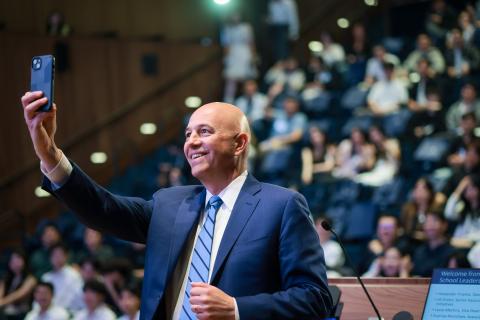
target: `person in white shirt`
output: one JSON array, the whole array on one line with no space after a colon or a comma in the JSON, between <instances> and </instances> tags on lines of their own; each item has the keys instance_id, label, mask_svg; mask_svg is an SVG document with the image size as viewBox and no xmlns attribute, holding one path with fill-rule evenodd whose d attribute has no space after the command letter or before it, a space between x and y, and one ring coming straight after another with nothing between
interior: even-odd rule
<instances>
[{"instance_id":1,"label":"person in white shirt","mask_svg":"<svg viewBox=\"0 0 480 320\"><path fill-rule=\"evenodd\" d=\"M255 121L260 120L265 117L265 110L269 103L269 100L267 96L258 91L258 86L256 80L247 80L244 84L243 91L243 95L242 95L236 99L235 104L238 107L244 112L248 119L251 124Z\"/></svg>"},{"instance_id":2,"label":"person in white shirt","mask_svg":"<svg viewBox=\"0 0 480 320\"><path fill-rule=\"evenodd\" d=\"M25 320L66 320L70 318L70 316L64 308L54 305L53 301L54 289L53 285L48 282L39 282L36 286L34 293L34 300L36 304L32 310L26 315Z\"/></svg>"},{"instance_id":3,"label":"person in white shirt","mask_svg":"<svg viewBox=\"0 0 480 320\"><path fill-rule=\"evenodd\" d=\"M77 312L74 317L74 320L115 320L116 316L112 310L105 304L105 299L107 295L107 292L104 284L97 280L92 280L85 283L84 290L84 296L85 308Z\"/></svg>"},{"instance_id":4,"label":"person in white shirt","mask_svg":"<svg viewBox=\"0 0 480 320\"><path fill-rule=\"evenodd\" d=\"M67 264L68 254L68 250L66 246L62 244L58 244L51 247L50 259L53 270L44 274L42 280L53 284L55 290L54 293L54 303L70 311L75 311L80 309L83 307L82 298L81 300L82 294L83 281L81 275L72 267Z\"/></svg>"},{"instance_id":5,"label":"person in white shirt","mask_svg":"<svg viewBox=\"0 0 480 320\"><path fill-rule=\"evenodd\" d=\"M140 298L140 283L132 283L124 288L121 293L120 307L124 315L117 319L119 320L139 320Z\"/></svg>"},{"instance_id":6,"label":"person in white shirt","mask_svg":"<svg viewBox=\"0 0 480 320\"><path fill-rule=\"evenodd\" d=\"M315 228L319 237L320 243L324 251L325 256L325 260L327 268L327 275L329 278L334 277L340 277L341 275L339 269L344 266L345 258L342 250L338 242L332 239L330 231L324 229L321 224L326 219L331 225L331 221L324 217L317 217L315 220Z\"/></svg>"},{"instance_id":7,"label":"person in white shirt","mask_svg":"<svg viewBox=\"0 0 480 320\"><path fill-rule=\"evenodd\" d=\"M384 63L384 68L386 75L386 81L379 81L374 84L367 98L369 108L374 115L381 116L387 115L399 111L402 104L406 104L408 101L408 93L404 85L393 76L394 66L392 63Z\"/></svg>"}]
</instances>

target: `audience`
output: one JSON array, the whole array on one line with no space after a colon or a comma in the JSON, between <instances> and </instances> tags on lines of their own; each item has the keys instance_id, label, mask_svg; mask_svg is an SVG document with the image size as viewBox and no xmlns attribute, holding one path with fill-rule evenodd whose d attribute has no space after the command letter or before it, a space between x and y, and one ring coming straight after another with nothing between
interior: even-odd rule
<instances>
[{"instance_id":1,"label":"audience","mask_svg":"<svg viewBox=\"0 0 480 320\"><path fill-rule=\"evenodd\" d=\"M238 107L244 112L248 119L250 123L260 120L265 116L265 110L269 103L268 97L264 94L258 91L258 86L256 81L251 79L244 82L243 89L243 95L242 95L236 99L235 104Z\"/></svg>"},{"instance_id":2,"label":"audience","mask_svg":"<svg viewBox=\"0 0 480 320\"><path fill-rule=\"evenodd\" d=\"M30 312L26 315L25 320L66 320L70 319L70 315L64 308L54 305L53 300L54 292L54 288L52 284L48 282L40 282L35 286L34 296L34 300L36 304Z\"/></svg>"},{"instance_id":3,"label":"audience","mask_svg":"<svg viewBox=\"0 0 480 320\"><path fill-rule=\"evenodd\" d=\"M139 283L133 283L123 288L121 294L120 307L124 315L117 319L119 320L139 320L140 299L141 295Z\"/></svg>"},{"instance_id":4,"label":"audience","mask_svg":"<svg viewBox=\"0 0 480 320\"><path fill-rule=\"evenodd\" d=\"M462 87L461 94L461 99L451 105L447 112L445 120L447 128L454 133L459 127L462 116L466 113L473 112L475 113L476 119L480 119L480 100L477 99L477 91L475 85L472 83L467 83Z\"/></svg>"},{"instance_id":5,"label":"audience","mask_svg":"<svg viewBox=\"0 0 480 320\"><path fill-rule=\"evenodd\" d=\"M375 147L367 141L367 135L359 128L353 128L349 139L345 139L338 145L336 156L336 166L333 172L333 175L338 178L349 178L351 179L361 172L370 171L373 167L375 163Z\"/></svg>"},{"instance_id":6,"label":"audience","mask_svg":"<svg viewBox=\"0 0 480 320\"><path fill-rule=\"evenodd\" d=\"M241 20L240 14L234 13L229 18L225 26L222 31L222 45L224 48L224 74L225 80L224 101L230 103L234 101L238 84L257 75L255 60L256 51L254 37L252 28L250 24Z\"/></svg>"},{"instance_id":7,"label":"audience","mask_svg":"<svg viewBox=\"0 0 480 320\"><path fill-rule=\"evenodd\" d=\"M440 50L436 47L431 44L431 40L427 34L420 34L417 38L417 48L409 54L404 63L404 66L409 72L414 71L419 59L428 59L431 63L431 68L435 75L441 75L445 70L445 61L443 56Z\"/></svg>"},{"instance_id":8,"label":"audience","mask_svg":"<svg viewBox=\"0 0 480 320\"><path fill-rule=\"evenodd\" d=\"M67 247L63 244L55 244L50 251L50 261L53 269L42 276L42 281L51 283L54 287L54 301L55 305L62 307L70 311L77 311L83 307L82 294L83 281L79 272L67 263L69 252Z\"/></svg>"},{"instance_id":9,"label":"audience","mask_svg":"<svg viewBox=\"0 0 480 320\"><path fill-rule=\"evenodd\" d=\"M420 241L425 240L424 227L423 228L425 222L427 213L434 211L436 212L441 210L445 201L441 194L436 193L431 182L425 177L421 177L416 182L411 195L411 200L403 205L400 218L400 222L402 229L404 235L415 240Z\"/></svg>"},{"instance_id":10,"label":"audience","mask_svg":"<svg viewBox=\"0 0 480 320\"><path fill-rule=\"evenodd\" d=\"M308 185L312 183L313 181L320 182L324 181L325 175L328 175L333 169L335 165L335 154L336 150L335 146L329 143L325 133L318 127L313 125L309 127L307 144L302 149L301 153L302 163L302 171L301 176L303 184Z\"/></svg>"},{"instance_id":11,"label":"audience","mask_svg":"<svg viewBox=\"0 0 480 320\"><path fill-rule=\"evenodd\" d=\"M104 284L96 280L91 280L93 281L86 282L83 289L84 295L84 301L85 307L81 310L75 313L73 320L113 320L117 319L115 313L105 304L105 300L107 295L107 291Z\"/></svg>"},{"instance_id":12,"label":"audience","mask_svg":"<svg viewBox=\"0 0 480 320\"><path fill-rule=\"evenodd\" d=\"M334 42L328 32L321 33L322 50L309 54L306 65L299 66L303 58L290 52L289 41L297 39L299 32L295 0L272 0L268 2L270 34L274 61L262 66L269 71L257 81L256 61L268 62L268 57L256 57L254 29L234 14L222 34L225 57L225 100L232 101L246 113L256 139L252 147L250 172L262 179L301 190L314 211L325 212L328 217L344 226L350 223L350 210L359 203L377 212L393 212L378 219L376 233L361 243L356 264L366 276L430 276L434 267L480 267L480 141L475 133L480 110L476 86L480 79L479 31L474 16L480 21L480 0L474 7L459 4L452 8L443 0L433 0L425 20L425 34L417 34L417 48L410 52L408 46L395 47L389 39L371 39L364 26L354 21L351 40L344 47ZM0 318L13 319L28 319L66 319L70 317L63 308L75 314L75 319L115 319L114 311L123 313L122 320L138 319L140 292L130 285L131 279L143 277L144 245L110 242L111 247L103 243L101 234L87 228L84 234L84 246L77 251L66 248L78 248L78 240L60 224L48 223L41 228L40 240L27 241L28 256L15 249L4 267L7 271L0 284ZM125 174L120 184L126 190L143 190L142 196L150 195L154 188L182 185L193 179L186 171L181 149L175 147L161 149L152 159L154 171L146 180L139 174L133 185ZM325 253L329 277L348 273L339 247L320 226L321 220L316 218L315 224ZM438 138L447 144L445 154L439 161L413 161L418 143L430 138ZM353 91L355 103L349 108L342 98ZM398 126L397 120L406 122L405 129L399 134L390 126ZM243 82L243 93L235 101L236 87ZM132 267L115 263L123 257L132 263ZM75 263L75 268L68 264L68 251ZM346 236L346 228L339 228L340 237ZM395 40L401 43L408 41L407 37ZM31 297L33 290L35 301L32 310ZM371 48L371 40L378 44ZM432 152L439 153L432 144ZM27 265L28 259L33 275Z\"/></svg>"},{"instance_id":13,"label":"audience","mask_svg":"<svg viewBox=\"0 0 480 320\"><path fill-rule=\"evenodd\" d=\"M374 83L367 97L369 110L376 116L384 116L399 111L402 106L407 104L408 100L408 93L403 83L394 78L394 65L390 63L384 63L383 66L386 78Z\"/></svg>"},{"instance_id":14,"label":"audience","mask_svg":"<svg viewBox=\"0 0 480 320\"><path fill-rule=\"evenodd\" d=\"M31 253L30 264L32 270L36 278L40 278L43 274L51 269L50 258L50 250L52 246L58 243L62 240L61 234L57 226L52 223L47 223L43 228L41 234L41 246L37 249Z\"/></svg>"},{"instance_id":15,"label":"audience","mask_svg":"<svg viewBox=\"0 0 480 320\"><path fill-rule=\"evenodd\" d=\"M102 234L94 230L89 228L85 228L83 239L84 240L83 247L79 250L77 252L75 256L75 262L79 263L78 262L88 257L93 257L101 263L106 262L114 256L114 253L111 247L103 243L103 238Z\"/></svg>"},{"instance_id":16,"label":"audience","mask_svg":"<svg viewBox=\"0 0 480 320\"><path fill-rule=\"evenodd\" d=\"M363 277L396 277L405 278L409 277L410 267L411 267L410 258L408 255L402 255L401 251L397 247L393 246L385 250L383 254L374 260L371 267L367 272L363 274Z\"/></svg>"},{"instance_id":17,"label":"audience","mask_svg":"<svg viewBox=\"0 0 480 320\"><path fill-rule=\"evenodd\" d=\"M23 319L30 308L31 296L33 290L37 282L34 276L30 273L26 255L21 250L17 249L12 251L8 263L6 274L0 283L0 319L3 319L2 316L8 320L18 320Z\"/></svg>"},{"instance_id":18,"label":"audience","mask_svg":"<svg viewBox=\"0 0 480 320\"><path fill-rule=\"evenodd\" d=\"M454 249L449 243L447 232L448 226L448 222L442 213L432 211L426 213L426 216L424 226L425 240L414 252L412 260L413 264L412 275L424 277L431 277L434 268L443 268L447 267L451 255L454 251Z\"/></svg>"},{"instance_id":19,"label":"audience","mask_svg":"<svg viewBox=\"0 0 480 320\"><path fill-rule=\"evenodd\" d=\"M445 209L445 214L446 218L456 223L456 227L452 237L469 240L473 242L480 241L480 175L469 175L462 179L458 186L448 199Z\"/></svg>"}]
</instances>

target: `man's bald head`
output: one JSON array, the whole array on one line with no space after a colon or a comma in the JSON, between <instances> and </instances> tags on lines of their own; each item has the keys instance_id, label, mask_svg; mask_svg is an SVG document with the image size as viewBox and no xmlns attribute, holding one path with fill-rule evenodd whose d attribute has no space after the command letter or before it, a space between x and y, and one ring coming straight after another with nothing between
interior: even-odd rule
<instances>
[{"instance_id":1,"label":"man's bald head","mask_svg":"<svg viewBox=\"0 0 480 320\"><path fill-rule=\"evenodd\" d=\"M185 131L185 138L184 153L192 169L192 174L200 180L212 192L220 191L247 168L248 147L250 140L250 130L247 118L239 108L233 105L225 103L215 102L204 105L196 110L192 115Z\"/></svg>"},{"instance_id":2,"label":"man's bald head","mask_svg":"<svg viewBox=\"0 0 480 320\"><path fill-rule=\"evenodd\" d=\"M231 104L220 102L214 102L203 105L199 108L192 114L192 118L196 116L206 116L211 117L218 121L218 122L222 128L226 128L236 132L240 132L248 134L250 138L250 129L248 121L244 113L237 107Z\"/></svg>"}]
</instances>

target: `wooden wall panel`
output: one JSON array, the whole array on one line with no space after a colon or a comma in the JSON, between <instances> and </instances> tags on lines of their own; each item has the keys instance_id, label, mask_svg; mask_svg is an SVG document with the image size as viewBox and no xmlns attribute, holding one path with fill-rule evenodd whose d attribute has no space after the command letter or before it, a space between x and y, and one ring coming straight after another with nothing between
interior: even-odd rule
<instances>
[{"instance_id":1,"label":"wooden wall panel","mask_svg":"<svg viewBox=\"0 0 480 320\"><path fill-rule=\"evenodd\" d=\"M172 44L134 40L96 39L75 37L65 41L70 49L70 69L63 73L56 73L56 84L55 100L58 105L58 119L57 144L65 149L69 155L89 172L104 182L112 175L116 165L138 161L139 157L156 145L178 132L185 111L184 101L187 96L193 94L200 95L206 102L219 97L221 82L221 63L220 59L193 75L166 94L153 99L117 123L106 127L84 141L65 148L80 135L109 118L130 103L177 77L193 66L218 53L218 48L176 43ZM0 212L13 209L30 216L53 200L39 199L33 196L33 191L39 184L40 174L37 168L38 164L24 122L19 98L29 87L29 61L34 54L50 52L55 39L43 37L20 36L0 33L0 72L0 93L2 97L2 115L4 122L0 128L0 144L5 151L0 159L0 183L15 174L21 176L0 190ZM159 73L154 76L147 76L142 73L140 60L144 53L152 53L158 55ZM161 131L153 138L140 135L139 126L147 120L162 124ZM89 161L90 153L101 150L109 154L109 163L95 167ZM22 169L34 168L26 175L22 176ZM148 138L151 142L144 147ZM115 165L112 160L119 161Z\"/></svg>"}]
</instances>

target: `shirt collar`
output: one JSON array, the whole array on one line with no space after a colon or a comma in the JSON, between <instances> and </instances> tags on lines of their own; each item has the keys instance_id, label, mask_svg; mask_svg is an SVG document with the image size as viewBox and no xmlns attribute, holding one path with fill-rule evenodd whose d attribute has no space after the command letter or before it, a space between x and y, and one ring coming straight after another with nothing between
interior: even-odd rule
<instances>
[{"instance_id":1,"label":"shirt collar","mask_svg":"<svg viewBox=\"0 0 480 320\"><path fill-rule=\"evenodd\" d=\"M236 178L225 188L217 195L223 200L222 206L225 206L228 210L232 211L237 198L241 190L241 189L245 182L248 174L247 169ZM207 190L205 201L205 207L207 206L209 199L214 195Z\"/></svg>"}]
</instances>

